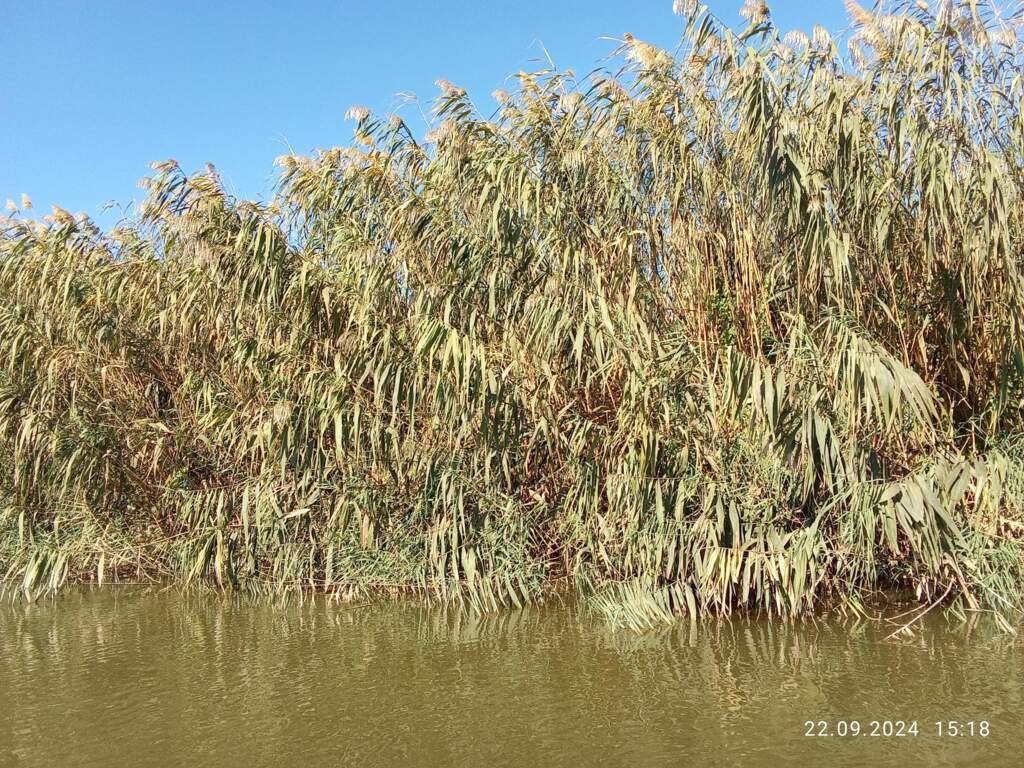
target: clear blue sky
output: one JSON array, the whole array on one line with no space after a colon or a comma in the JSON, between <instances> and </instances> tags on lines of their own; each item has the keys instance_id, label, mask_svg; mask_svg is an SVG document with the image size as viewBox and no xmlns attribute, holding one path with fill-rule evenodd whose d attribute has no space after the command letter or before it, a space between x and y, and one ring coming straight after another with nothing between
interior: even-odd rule
<instances>
[{"instance_id":1,"label":"clear blue sky","mask_svg":"<svg viewBox=\"0 0 1024 768\"><path fill-rule=\"evenodd\" d=\"M143 2L0 0L0 202L27 192L40 216L55 202L72 211L85 211L107 225L118 216L99 214L104 202L142 200L136 181L148 173L149 161L174 157L189 171L214 162L235 194L250 197L268 196L274 177L273 159L281 153L348 143L353 129L342 117L349 106L359 103L379 112L396 108L400 90L417 94L426 109L437 92L434 81L442 77L462 87L487 112L494 106L489 94L513 72L537 67L545 47L557 65L585 75L612 51L624 31L669 49L679 41L682 21L672 13L672 0L480 0L393 0L301 2L237 2L222 0ZM808 29L817 22L836 32L848 24L841 0L780 0L769 4L779 27ZM710 7L720 18L739 26L741 0L712 0ZM412 122L418 108L409 104L401 111Z\"/></svg>"}]
</instances>

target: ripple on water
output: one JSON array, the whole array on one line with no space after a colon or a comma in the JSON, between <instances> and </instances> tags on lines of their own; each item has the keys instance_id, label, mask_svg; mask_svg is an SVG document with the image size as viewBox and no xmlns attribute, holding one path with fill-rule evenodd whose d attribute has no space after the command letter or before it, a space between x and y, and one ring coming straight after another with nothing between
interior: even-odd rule
<instances>
[{"instance_id":1,"label":"ripple on water","mask_svg":"<svg viewBox=\"0 0 1024 768\"><path fill-rule=\"evenodd\" d=\"M699 758L706 765L958 765L1018 765L1022 700L1020 642L985 626L952 625L935 616L910 640L885 643L883 627L826 621L783 622L758 618L686 622L640 635L613 630L568 606L550 606L478 616L403 602L351 608L315 600L283 606L167 591L84 588L49 602L3 604L0 616L0 765L49 766L277 766L287 759L300 765L682 765ZM918 738L807 738L805 720L918 720ZM979 721L990 722L990 737L938 738L935 720Z\"/></svg>"}]
</instances>

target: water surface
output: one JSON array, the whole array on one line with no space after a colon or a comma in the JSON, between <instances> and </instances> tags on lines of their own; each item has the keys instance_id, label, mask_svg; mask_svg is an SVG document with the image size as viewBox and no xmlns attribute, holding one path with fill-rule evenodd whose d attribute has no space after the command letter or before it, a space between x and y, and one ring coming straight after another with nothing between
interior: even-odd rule
<instances>
[{"instance_id":1,"label":"water surface","mask_svg":"<svg viewBox=\"0 0 1024 768\"><path fill-rule=\"evenodd\" d=\"M936 615L911 640L883 641L889 628L821 620L792 623L750 618L687 623L642 635L612 630L599 619L561 604L480 617L405 603L345 607L320 600L276 606L210 596L113 588L80 591L41 603L6 602L0 606L0 766L572 766L825 766L1019 766L1024 764L1021 642L984 626L952 626ZM871 736L872 721L917 721L919 736ZM831 734L856 720L861 736L805 736L808 721L825 721ZM936 735L939 721L957 721L960 735ZM989 736L977 735L984 720Z\"/></svg>"}]
</instances>

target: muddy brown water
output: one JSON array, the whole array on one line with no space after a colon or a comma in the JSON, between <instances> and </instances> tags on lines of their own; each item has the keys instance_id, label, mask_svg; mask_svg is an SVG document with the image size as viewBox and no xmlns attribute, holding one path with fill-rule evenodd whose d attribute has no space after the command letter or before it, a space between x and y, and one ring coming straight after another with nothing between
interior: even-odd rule
<instances>
[{"instance_id":1,"label":"muddy brown water","mask_svg":"<svg viewBox=\"0 0 1024 768\"><path fill-rule=\"evenodd\" d=\"M888 626L822 619L792 622L750 617L676 624L642 634L612 629L599 618L564 602L482 616L400 602L346 607L318 599L281 605L164 590L101 588L80 590L32 604L7 599L0 607L0 766L573 766L1023 766L1022 641L984 624L951 624L940 615L930 616L911 640L884 641Z\"/></svg>"}]
</instances>

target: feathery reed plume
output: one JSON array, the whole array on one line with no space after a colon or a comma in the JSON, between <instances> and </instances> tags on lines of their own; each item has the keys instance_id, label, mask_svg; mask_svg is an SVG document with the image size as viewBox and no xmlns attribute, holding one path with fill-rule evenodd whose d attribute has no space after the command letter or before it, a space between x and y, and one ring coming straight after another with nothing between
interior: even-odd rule
<instances>
[{"instance_id":1,"label":"feathery reed plume","mask_svg":"<svg viewBox=\"0 0 1024 768\"><path fill-rule=\"evenodd\" d=\"M350 106L343 117L347 120L353 120L357 122L361 122L367 119L371 112L365 107L358 105Z\"/></svg>"},{"instance_id":2,"label":"feathery reed plume","mask_svg":"<svg viewBox=\"0 0 1024 768\"><path fill-rule=\"evenodd\" d=\"M698 6L697 0L674 0L673 5L673 12L677 15L688 17L693 15L696 13Z\"/></svg>"}]
</instances>

